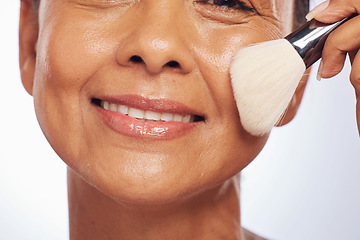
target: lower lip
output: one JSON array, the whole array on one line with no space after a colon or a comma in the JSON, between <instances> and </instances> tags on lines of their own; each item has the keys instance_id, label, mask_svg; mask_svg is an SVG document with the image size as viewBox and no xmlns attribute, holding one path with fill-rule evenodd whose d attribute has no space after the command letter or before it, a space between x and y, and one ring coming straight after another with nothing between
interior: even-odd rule
<instances>
[{"instance_id":1,"label":"lower lip","mask_svg":"<svg viewBox=\"0 0 360 240\"><path fill-rule=\"evenodd\" d=\"M177 138L182 136L188 133L192 130L194 130L197 125L196 122L187 123L171 121L167 122L145 122L129 116L120 113L107 110L100 107L96 107L98 113L105 124L107 126L114 131L124 135L134 137L162 139L167 140Z\"/></svg>"}]
</instances>

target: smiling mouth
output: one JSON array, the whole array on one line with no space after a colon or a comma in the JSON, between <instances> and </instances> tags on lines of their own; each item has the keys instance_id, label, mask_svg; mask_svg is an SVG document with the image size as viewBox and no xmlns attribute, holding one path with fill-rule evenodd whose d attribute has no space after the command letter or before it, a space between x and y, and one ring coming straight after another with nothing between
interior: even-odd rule
<instances>
[{"instance_id":1,"label":"smiling mouth","mask_svg":"<svg viewBox=\"0 0 360 240\"><path fill-rule=\"evenodd\" d=\"M147 110L143 110L135 108L120 104L113 103L103 100L95 98L91 98L91 103L108 111L116 112L136 119L141 121L150 122L169 122L171 121L176 122L189 123L196 122L205 121L204 117L196 115L191 114L183 115L175 113L163 112L159 112Z\"/></svg>"}]
</instances>

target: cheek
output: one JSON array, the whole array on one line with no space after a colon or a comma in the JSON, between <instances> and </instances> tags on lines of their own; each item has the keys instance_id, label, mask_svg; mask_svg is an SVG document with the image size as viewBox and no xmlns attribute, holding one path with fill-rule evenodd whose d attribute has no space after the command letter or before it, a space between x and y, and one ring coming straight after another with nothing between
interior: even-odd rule
<instances>
[{"instance_id":1,"label":"cheek","mask_svg":"<svg viewBox=\"0 0 360 240\"><path fill-rule=\"evenodd\" d=\"M271 37L261 34L255 30L251 31L247 28L240 28L234 31L234 28L220 30L217 28L208 28L200 32L198 43L194 48L194 55L196 59L197 66L211 96L209 106L216 106L215 114L212 119L208 119L209 131L198 141L202 143L201 149L192 149L191 152L200 154L196 158L203 161L198 166L205 175L199 174L198 186L213 186L224 181L238 172L251 162L261 150L266 142L267 136L259 138L251 136L244 131L240 123L239 116L233 96L229 71L229 67L233 56L237 49L252 43L271 39ZM183 179L193 179L191 177Z\"/></svg>"},{"instance_id":2,"label":"cheek","mask_svg":"<svg viewBox=\"0 0 360 240\"><path fill-rule=\"evenodd\" d=\"M73 21L68 21L69 16L65 15L61 18L55 14L47 24L43 24L40 32L38 45L36 69L34 88L34 96L35 108L40 125L45 135L52 146L62 159L74 159L69 154L80 154L78 149L82 149L86 143L83 139L83 129L78 126L83 126L82 112L85 110L80 106L87 106L82 103L90 101L86 98L86 93L87 85L97 71L103 66L113 53L110 50L112 45L106 39L102 37L104 34L95 27L90 27L89 23L77 22L75 18Z\"/></svg>"},{"instance_id":3,"label":"cheek","mask_svg":"<svg viewBox=\"0 0 360 240\"><path fill-rule=\"evenodd\" d=\"M97 29L91 29L82 22L72 22L64 20L59 20L54 24L47 24L40 34L38 61L39 70L44 74L46 83L52 88L56 89L57 92L76 91L88 81L102 65L106 64L106 59L113 54L110 50L112 44L104 38L102 33L97 31Z\"/></svg>"},{"instance_id":4,"label":"cheek","mask_svg":"<svg viewBox=\"0 0 360 240\"><path fill-rule=\"evenodd\" d=\"M264 20L257 19L237 27L223 28L214 27L205 29L201 34L201 45L199 44L196 49L197 62L202 75L205 80L212 95L220 110L225 112L231 110L232 112L236 111L235 117L238 118L236 106L233 96L229 72L232 59L235 54L240 48L256 43L276 39L280 37L279 29L274 25Z\"/></svg>"},{"instance_id":5,"label":"cheek","mask_svg":"<svg viewBox=\"0 0 360 240\"><path fill-rule=\"evenodd\" d=\"M203 37L195 49L196 62L204 80L205 80L213 102L217 110L217 117L212 120L217 122L212 125L215 126L203 140L206 145L208 161L223 169L215 172L212 175L221 178L230 176L241 170L254 159L261 150L266 142L268 136L258 138L252 136L245 132L241 125L238 112L232 90L229 71L231 61L236 51L242 47L255 43L279 38L280 35L277 27L267 22L254 21L254 22L237 27L225 28L208 28L199 34ZM208 168L209 172L215 168Z\"/></svg>"}]
</instances>

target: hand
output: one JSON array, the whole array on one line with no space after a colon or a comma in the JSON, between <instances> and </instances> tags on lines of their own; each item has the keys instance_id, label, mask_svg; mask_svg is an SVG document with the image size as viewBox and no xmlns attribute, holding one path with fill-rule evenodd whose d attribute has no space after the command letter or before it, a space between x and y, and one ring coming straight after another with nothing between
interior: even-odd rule
<instances>
[{"instance_id":1,"label":"hand","mask_svg":"<svg viewBox=\"0 0 360 240\"><path fill-rule=\"evenodd\" d=\"M342 70L347 54L349 55L352 66L350 76L350 81L355 89L357 103L356 108L357 123L359 134L360 134L360 73L360 55L359 51L360 47L360 15L351 19L331 33L326 42L323 50L322 57L318 72L318 78L330 78L338 74ZM352 15L355 13L360 14L360 0L327 0L312 10L307 16L308 19L314 18L320 22L329 23L333 23L343 19Z\"/></svg>"}]
</instances>

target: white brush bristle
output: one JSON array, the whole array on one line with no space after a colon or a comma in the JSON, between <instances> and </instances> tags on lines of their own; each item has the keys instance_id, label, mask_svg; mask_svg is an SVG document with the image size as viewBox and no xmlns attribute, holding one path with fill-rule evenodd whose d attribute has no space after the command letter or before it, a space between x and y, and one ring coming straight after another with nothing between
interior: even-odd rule
<instances>
[{"instance_id":1,"label":"white brush bristle","mask_svg":"<svg viewBox=\"0 0 360 240\"><path fill-rule=\"evenodd\" d=\"M241 122L246 131L254 135L260 136L269 133L274 125L277 123L286 109L306 68L304 63L300 56L288 41L284 39L277 40L261 43L240 49L235 56L230 70L232 85L237 106L239 111Z\"/></svg>"}]
</instances>

